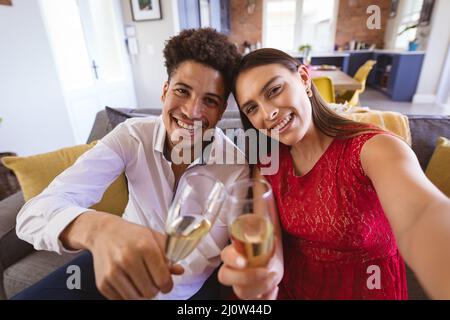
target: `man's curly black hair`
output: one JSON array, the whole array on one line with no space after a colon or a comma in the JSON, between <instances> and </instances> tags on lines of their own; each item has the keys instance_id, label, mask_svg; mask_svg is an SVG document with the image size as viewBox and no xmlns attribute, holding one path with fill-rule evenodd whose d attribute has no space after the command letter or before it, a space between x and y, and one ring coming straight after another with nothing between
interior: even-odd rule
<instances>
[{"instance_id":1,"label":"man's curly black hair","mask_svg":"<svg viewBox=\"0 0 450 320\"><path fill-rule=\"evenodd\" d=\"M188 29L184 30L175 36L166 41L164 52L165 64L169 80L180 64L186 61L191 60L208 66L218 71L224 77L225 91L225 98L227 98L231 90L233 75L240 61L241 57L235 45L228 41L227 37L212 28L201 28L199 29Z\"/></svg>"}]
</instances>

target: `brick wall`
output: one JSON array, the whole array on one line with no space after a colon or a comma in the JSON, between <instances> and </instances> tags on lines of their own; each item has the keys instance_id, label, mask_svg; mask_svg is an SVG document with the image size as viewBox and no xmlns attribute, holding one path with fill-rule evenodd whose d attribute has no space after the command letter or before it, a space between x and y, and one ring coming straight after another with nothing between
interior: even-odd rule
<instances>
[{"instance_id":1,"label":"brick wall","mask_svg":"<svg viewBox=\"0 0 450 320\"><path fill-rule=\"evenodd\" d=\"M341 0L339 3L339 8L335 43L339 46L343 46L348 42L352 40L363 42L370 44L376 44L376 48L383 48L384 44L384 36L390 9L390 0L380 0L376 1L370 0ZM379 6L381 10L381 29L377 30L378 29L369 30L366 25L367 19L370 15L366 13L367 7L373 4L375 4Z\"/></svg>"},{"instance_id":2,"label":"brick wall","mask_svg":"<svg viewBox=\"0 0 450 320\"><path fill-rule=\"evenodd\" d=\"M247 41L253 44L258 42L262 42L262 14L263 0L256 0L256 6L252 15L247 12L247 0L230 0L230 17L231 31L229 37L230 41L238 44L241 51L243 50L242 42Z\"/></svg>"}]
</instances>

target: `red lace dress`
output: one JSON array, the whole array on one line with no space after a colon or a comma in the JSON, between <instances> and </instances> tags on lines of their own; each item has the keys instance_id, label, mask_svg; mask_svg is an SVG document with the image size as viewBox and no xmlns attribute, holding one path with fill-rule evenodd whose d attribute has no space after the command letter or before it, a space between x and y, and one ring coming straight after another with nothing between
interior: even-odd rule
<instances>
[{"instance_id":1,"label":"red lace dress","mask_svg":"<svg viewBox=\"0 0 450 320\"><path fill-rule=\"evenodd\" d=\"M360 151L365 142L375 134L371 133L347 139L334 139L330 145L312 169L305 176L295 176L292 158L288 147L280 144L280 167L277 174L264 176L272 186L278 209L283 232L284 258L284 276L280 285L279 299L407 299L407 288L404 263L399 253L393 233L371 182L362 169L360 159Z\"/></svg>"}]
</instances>

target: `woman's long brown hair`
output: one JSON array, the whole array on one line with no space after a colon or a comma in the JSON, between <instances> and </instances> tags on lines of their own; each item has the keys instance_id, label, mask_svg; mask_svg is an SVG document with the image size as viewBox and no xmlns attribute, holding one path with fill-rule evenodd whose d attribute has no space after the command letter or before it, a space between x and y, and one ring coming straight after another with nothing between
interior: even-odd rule
<instances>
[{"instance_id":1,"label":"woman's long brown hair","mask_svg":"<svg viewBox=\"0 0 450 320\"><path fill-rule=\"evenodd\" d=\"M327 104L322 98L313 83L311 83L312 95L310 98L312 109L312 119L315 126L324 134L331 137L342 139L353 137L363 133L383 131L372 125L353 121L345 118L339 115L329 108ZM236 80L240 73L256 67L271 64L278 64L283 66L292 72L297 72L300 65L299 61L282 51L270 48L264 48L252 52L244 56L234 77L233 86L233 93L236 98ZM248 119L246 115L240 110L241 119L245 130L251 128L255 129Z\"/></svg>"}]
</instances>

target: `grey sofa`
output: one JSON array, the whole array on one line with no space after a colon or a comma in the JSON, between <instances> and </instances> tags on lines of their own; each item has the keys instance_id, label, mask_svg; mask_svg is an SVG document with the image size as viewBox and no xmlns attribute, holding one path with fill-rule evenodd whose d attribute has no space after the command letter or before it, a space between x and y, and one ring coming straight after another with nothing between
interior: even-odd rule
<instances>
[{"instance_id":1,"label":"grey sofa","mask_svg":"<svg viewBox=\"0 0 450 320\"><path fill-rule=\"evenodd\" d=\"M15 220L18 212L24 203L21 191L0 202L0 299L7 299L41 279L52 271L73 259L75 255L69 254L59 255L55 253L43 251L35 251L31 245L17 238L15 230ZM424 171L434 149L436 138L440 136L450 137L450 117L444 116L415 116L409 116L412 139L412 147L418 158ZM99 111L87 143L101 138L113 128L105 111ZM407 275L409 295L410 299L423 299L427 298L421 287L415 278L413 273L408 269ZM220 128L225 129L240 128L241 124L237 111L227 111L219 124ZM160 109L120 109L125 113L133 116L133 113L159 115Z\"/></svg>"}]
</instances>

